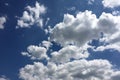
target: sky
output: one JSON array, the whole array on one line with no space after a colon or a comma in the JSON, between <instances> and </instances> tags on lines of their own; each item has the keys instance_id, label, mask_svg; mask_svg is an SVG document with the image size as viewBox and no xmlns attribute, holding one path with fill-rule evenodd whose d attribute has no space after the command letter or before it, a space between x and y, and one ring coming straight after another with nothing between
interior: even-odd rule
<instances>
[{"instance_id":1,"label":"sky","mask_svg":"<svg viewBox=\"0 0 120 80\"><path fill-rule=\"evenodd\" d=\"M0 0L0 80L119 80L120 78L120 21L119 23L120 17L120 0L49 0Z\"/></svg>"}]
</instances>

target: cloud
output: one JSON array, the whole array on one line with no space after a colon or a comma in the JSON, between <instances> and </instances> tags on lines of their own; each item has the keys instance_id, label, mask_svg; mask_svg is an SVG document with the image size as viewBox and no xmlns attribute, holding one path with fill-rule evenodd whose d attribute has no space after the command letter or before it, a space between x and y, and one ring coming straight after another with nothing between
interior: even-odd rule
<instances>
[{"instance_id":1,"label":"cloud","mask_svg":"<svg viewBox=\"0 0 120 80\"><path fill-rule=\"evenodd\" d=\"M47 49L51 48L49 47L53 45L52 44L50 41L42 41L42 44L39 45L42 46L46 48Z\"/></svg>"},{"instance_id":2,"label":"cloud","mask_svg":"<svg viewBox=\"0 0 120 80\"><path fill-rule=\"evenodd\" d=\"M53 29L51 31L50 39L53 41L57 42L58 43L59 43L64 46L69 44L73 44L81 46L83 45L92 39L96 39L99 38L99 32L97 30L98 27L96 26L97 20L96 16L94 13L93 15L91 11L86 11L84 12L79 12L76 16L75 18L73 15L67 14L64 15L64 19L63 22L61 22L55 25Z\"/></svg>"},{"instance_id":3,"label":"cloud","mask_svg":"<svg viewBox=\"0 0 120 80\"><path fill-rule=\"evenodd\" d=\"M46 11L46 9L43 4L42 6L40 3L36 2L35 6L34 7L28 6L27 6L25 11L23 12L23 16L21 17L20 18L17 22L17 28L29 28L35 24L40 27L44 26L43 25L42 13L43 15Z\"/></svg>"},{"instance_id":4,"label":"cloud","mask_svg":"<svg viewBox=\"0 0 120 80\"><path fill-rule=\"evenodd\" d=\"M52 57L50 60L56 63L65 63L70 61L70 59L78 59L87 58L89 55L89 53L88 53L86 48L84 47L80 48L75 46L70 45L72 46L67 46L63 48L58 51L53 52L51 53Z\"/></svg>"},{"instance_id":5,"label":"cloud","mask_svg":"<svg viewBox=\"0 0 120 80\"><path fill-rule=\"evenodd\" d=\"M30 45L29 47L28 45L27 52L22 52L22 55L27 56L34 60L36 59L40 60L46 58L47 58L46 51L47 53L47 49L43 47L32 45Z\"/></svg>"},{"instance_id":6,"label":"cloud","mask_svg":"<svg viewBox=\"0 0 120 80\"><path fill-rule=\"evenodd\" d=\"M42 62L35 62L31 65L27 65L24 67L20 69L20 78L24 80L118 80L120 75L120 71L116 69L114 69L114 66L107 60L100 59L90 60L86 60L86 58L89 58L89 53L87 49L90 47L93 48L94 46L87 44L94 39L98 39L102 42L106 43L106 45L102 45L97 47L95 50L98 51L103 51L106 49L113 49L120 50L119 45L120 47L120 36L119 38L120 32L120 24L119 19L120 21L120 16L118 15L113 15L110 13L106 13L104 12L98 17L90 11L86 10L85 12L80 12L75 16L69 14L65 14L64 17L63 21L55 25L54 28L49 29L48 32L50 32L50 36L47 36L51 39L48 41L44 41L38 46L32 45L27 48L27 53L23 53L23 55L27 55L29 57L33 59L40 59L44 58L42 56L47 59L47 64L44 65ZM49 42L53 41L58 44L60 44L62 48L60 50L51 52L50 53L50 57L45 53L50 50L49 49L51 46L51 42Z\"/></svg>"},{"instance_id":7,"label":"cloud","mask_svg":"<svg viewBox=\"0 0 120 80\"><path fill-rule=\"evenodd\" d=\"M1 77L0 75L0 80L11 80L6 77L7 76L2 75Z\"/></svg>"},{"instance_id":8,"label":"cloud","mask_svg":"<svg viewBox=\"0 0 120 80\"><path fill-rule=\"evenodd\" d=\"M112 12L112 14L118 16L116 15L120 15L120 11L116 11L116 10Z\"/></svg>"},{"instance_id":9,"label":"cloud","mask_svg":"<svg viewBox=\"0 0 120 80\"><path fill-rule=\"evenodd\" d=\"M33 45L28 46L27 48L27 52L22 52L21 54L24 56L30 57L32 60L36 60L49 59L47 55L47 52L52 45L52 43L48 41L42 41L40 45L39 46Z\"/></svg>"},{"instance_id":10,"label":"cloud","mask_svg":"<svg viewBox=\"0 0 120 80\"><path fill-rule=\"evenodd\" d=\"M104 7L110 8L119 7L120 5L120 0L103 0L102 3Z\"/></svg>"},{"instance_id":11,"label":"cloud","mask_svg":"<svg viewBox=\"0 0 120 80\"><path fill-rule=\"evenodd\" d=\"M96 39L100 39L104 41L105 43L109 43L110 45L114 45L112 44L119 46L120 42L119 39L120 41L120 24L119 19L120 21L120 16L118 15L112 15L111 13L107 13L103 12L100 16L100 17L97 18L95 14L91 14L93 13L90 11L86 11L84 12L80 12L74 17L73 15L67 14L64 15L64 19L63 22L61 22L55 25L50 31L50 40L60 44L63 46L67 46L65 45L71 44L76 45L81 47L89 43L91 40ZM103 38L101 38L101 33L103 33Z\"/></svg>"},{"instance_id":12,"label":"cloud","mask_svg":"<svg viewBox=\"0 0 120 80\"><path fill-rule=\"evenodd\" d=\"M49 62L47 66L46 66L39 62L34 62L34 64L32 65L27 65L23 68L20 69L20 78L24 79L25 80L95 80L93 79L98 80L118 80L120 75L120 72L111 68L114 67L106 60L93 60L89 61L85 60L76 60L76 61L65 63L67 64L63 64L57 65L51 62Z\"/></svg>"},{"instance_id":13,"label":"cloud","mask_svg":"<svg viewBox=\"0 0 120 80\"><path fill-rule=\"evenodd\" d=\"M6 17L0 17L0 29L4 29L4 25L6 22Z\"/></svg>"}]
</instances>

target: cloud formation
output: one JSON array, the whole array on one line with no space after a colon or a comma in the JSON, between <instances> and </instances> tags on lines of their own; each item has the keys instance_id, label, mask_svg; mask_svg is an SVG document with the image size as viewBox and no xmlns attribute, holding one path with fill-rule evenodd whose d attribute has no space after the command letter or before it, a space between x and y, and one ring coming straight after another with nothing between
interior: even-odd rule
<instances>
[{"instance_id":1,"label":"cloud formation","mask_svg":"<svg viewBox=\"0 0 120 80\"><path fill-rule=\"evenodd\" d=\"M85 47L80 48L76 46L74 46L70 45L72 46L67 46L63 48L58 51L53 52L51 53L52 57L50 60L53 62L58 63L63 63L70 62L70 59L77 59L88 58L89 54L86 49Z\"/></svg>"},{"instance_id":2,"label":"cloud formation","mask_svg":"<svg viewBox=\"0 0 120 80\"><path fill-rule=\"evenodd\" d=\"M44 41L38 46L32 45L27 47L27 52L21 54L26 55L32 59L37 59L42 60L40 59L46 58L47 60L47 65L42 62L34 62L33 64L29 65L29 64L24 67L20 69L20 78L24 80L119 80L120 76L120 71L116 69L114 69L114 65L113 65L107 60L97 59L93 60L89 60L85 59L88 58L90 54L89 53L87 49L90 47L90 48L94 48L94 46L88 44L94 39L98 39L102 42L106 43L106 45L102 45L97 47L94 51L103 51L106 49L119 49L120 43L120 36L119 38L120 32L120 24L119 19L120 21L120 16L118 15L114 15L110 13L106 13L104 12L98 17L90 11L87 10L83 12L80 12L75 16L69 14L65 14L64 17L63 21L55 25L54 27L47 31L50 32L49 41ZM46 54L49 50L51 45L53 45L50 41L54 41L55 43L60 44L62 48L59 50L50 52L50 56Z\"/></svg>"},{"instance_id":3,"label":"cloud formation","mask_svg":"<svg viewBox=\"0 0 120 80\"><path fill-rule=\"evenodd\" d=\"M7 76L2 75L1 77L0 75L0 80L11 80L6 77Z\"/></svg>"},{"instance_id":4,"label":"cloud formation","mask_svg":"<svg viewBox=\"0 0 120 80\"><path fill-rule=\"evenodd\" d=\"M36 2L35 6L34 7L28 6L27 6L25 11L23 12L23 16L21 17L20 18L17 22L17 28L20 28L18 27L23 28L29 27L28 28L36 24L37 26L42 27L43 26L43 22L42 15L43 14L46 12L46 9L43 4L42 6L40 3Z\"/></svg>"},{"instance_id":5,"label":"cloud formation","mask_svg":"<svg viewBox=\"0 0 120 80\"><path fill-rule=\"evenodd\" d=\"M76 61L65 63L67 64L63 64L57 65L53 63L49 62L47 66L46 66L39 62L36 62L32 65L27 65L23 68L20 69L20 78L24 79L25 80L119 80L120 72L120 71L119 71L112 69L113 66L106 60L93 60L89 61L85 60L76 60Z\"/></svg>"},{"instance_id":6,"label":"cloud formation","mask_svg":"<svg viewBox=\"0 0 120 80\"><path fill-rule=\"evenodd\" d=\"M6 17L0 17L0 29L4 29L4 25L6 22Z\"/></svg>"},{"instance_id":7,"label":"cloud formation","mask_svg":"<svg viewBox=\"0 0 120 80\"><path fill-rule=\"evenodd\" d=\"M102 2L104 7L112 8L117 7L119 7L120 5L120 0L103 0Z\"/></svg>"},{"instance_id":8,"label":"cloud formation","mask_svg":"<svg viewBox=\"0 0 120 80\"><path fill-rule=\"evenodd\" d=\"M115 50L114 46L119 46L120 44L120 40L119 42L120 38L119 36L120 34L120 24L119 19L120 21L120 16L118 15L113 15L110 13L105 13L104 11L98 19L94 13L93 15L91 11L86 11L84 12L79 12L74 18L74 16L69 14L65 14L63 22L61 22L55 25L56 26L52 29L51 30L50 40L54 41L62 45L63 46L70 44L76 45L81 47L89 43L91 40L96 39L102 39L100 40L106 43L109 43L110 44L111 46L112 44L111 48L113 47ZM100 34L103 33L103 35ZM103 38L100 37L103 36ZM107 49L108 47L108 46L107 44ZM116 49L118 49L117 47Z\"/></svg>"},{"instance_id":9,"label":"cloud formation","mask_svg":"<svg viewBox=\"0 0 120 80\"><path fill-rule=\"evenodd\" d=\"M98 26L96 26L97 21L98 21L95 14L91 14L93 13L90 11L85 10L87 11L83 12L79 12L74 18L74 16L69 14L65 14L64 17L63 22L61 22L55 25L53 29L52 28L50 38L51 40L56 42L59 43L64 46L69 44L73 44L77 45L82 46L86 43L92 39L96 39L100 37L98 36L100 36L98 31L97 30Z\"/></svg>"},{"instance_id":10,"label":"cloud formation","mask_svg":"<svg viewBox=\"0 0 120 80\"><path fill-rule=\"evenodd\" d=\"M44 47L32 45L30 45L29 47L28 45L27 52L22 52L22 55L30 57L32 60L38 59L39 60L46 58L47 58L46 51L47 53L47 49Z\"/></svg>"}]
</instances>

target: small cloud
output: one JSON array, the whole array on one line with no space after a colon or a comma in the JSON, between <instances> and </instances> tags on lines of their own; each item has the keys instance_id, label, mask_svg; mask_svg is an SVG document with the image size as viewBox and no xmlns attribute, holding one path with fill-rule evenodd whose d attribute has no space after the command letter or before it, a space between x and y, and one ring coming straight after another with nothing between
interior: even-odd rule
<instances>
[{"instance_id":1,"label":"small cloud","mask_svg":"<svg viewBox=\"0 0 120 80\"><path fill-rule=\"evenodd\" d=\"M102 3L104 7L111 8L119 7L120 5L120 0L103 0Z\"/></svg>"},{"instance_id":2,"label":"small cloud","mask_svg":"<svg viewBox=\"0 0 120 80\"><path fill-rule=\"evenodd\" d=\"M4 29L4 25L6 22L6 17L0 17L0 29Z\"/></svg>"},{"instance_id":3,"label":"small cloud","mask_svg":"<svg viewBox=\"0 0 120 80\"><path fill-rule=\"evenodd\" d=\"M76 7L70 7L72 8L68 8L67 10L72 11L76 10Z\"/></svg>"},{"instance_id":4,"label":"small cloud","mask_svg":"<svg viewBox=\"0 0 120 80\"><path fill-rule=\"evenodd\" d=\"M51 18L47 18L46 23L45 21L45 25L47 25L50 19Z\"/></svg>"},{"instance_id":5,"label":"small cloud","mask_svg":"<svg viewBox=\"0 0 120 80\"><path fill-rule=\"evenodd\" d=\"M92 5L95 0L88 0L88 4Z\"/></svg>"},{"instance_id":6,"label":"small cloud","mask_svg":"<svg viewBox=\"0 0 120 80\"><path fill-rule=\"evenodd\" d=\"M15 28L29 28L34 25L36 25L40 27L44 26L43 25L43 20L41 15L45 13L46 11L46 9L43 4L42 6L40 3L36 2L35 6L34 7L28 6L27 5L25 12L24 10L23 15L23 16L19 18L21 19L18 19L17 23L17 27Z\"/></svg>"},{"instance_id":7,"label":"small cloud","mask_svg":"<svg viewBox=\"0 0 120 80\"><path fill-rule=\"evenodd\" d=\"M112 14L116 16L119 15L120 15L120 11L113 11Z\"/></svg>"},{"instance_id":8,"label":"small cloud","mask_svg":"<svg viewBox=\"0 0 120 80\"><path fill-rule=\"evenodd\" d=\"M5 6L9 6L9 4L7 3L5 3Z\"/></svg>"}]
</instances>

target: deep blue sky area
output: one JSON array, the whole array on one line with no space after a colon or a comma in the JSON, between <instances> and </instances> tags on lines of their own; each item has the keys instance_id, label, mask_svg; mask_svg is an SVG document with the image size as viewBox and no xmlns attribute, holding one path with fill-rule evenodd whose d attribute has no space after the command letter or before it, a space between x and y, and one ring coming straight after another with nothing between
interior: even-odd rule
<instances>
[{"instance_id":1,"label":"deep blue sky area","mask_svg":"<svg viewBox=\"0 0 120 80\"><path fill-rule=\"evenodd\" d=\"M5 16L7 17L7 21L4 26L6 27L4 29L0 29L0 75L5 75L12 80L20 80L18 76L19 70L20 68L26 66L24 65L33 63L30 59L21 55L22 50L23 51L26 51L26 48L30 45L37 45L44 40L47 40L47 37L44 31L40 28L35 25L34 24L32 28L22 28L16 29L17 21L18 18L15 16L21 17L25 8L25 7L29 5L34 6L36 0L0 0L0 18L1 16ZM111 9L103 8L103 7L100 0L96 0L96 3L92 3L95 5L88 5L87 0L38 0L38 2L39 2L45 6L47 8L47 12L43 16L44 22L49 16L50 20L49 23L45 26L44 24L44 28L47 28L49 24L52 28L53 27L58 23L64 20L63 19L64 14L68 13L73 15L75 16L77 12L81 11L90 10L99 17L102 12L112 12L112 10ZM115 51L110 52L108 49L108 51L93 53L90 49L91 54L92 54L89 59L106 59L106 58L119 67L120 67L120 59L119 61L120 56L119 52ZM57 47L53 46L53 50L58 50L59 47ZM73 7L75 7L75 10L71 10L69 9ZM97 42L94 42L93 45L97 45ZM7 3L9 5L4 5ZM116 54L113 54L114 53Z\"/></svg>"}]
</instances>

